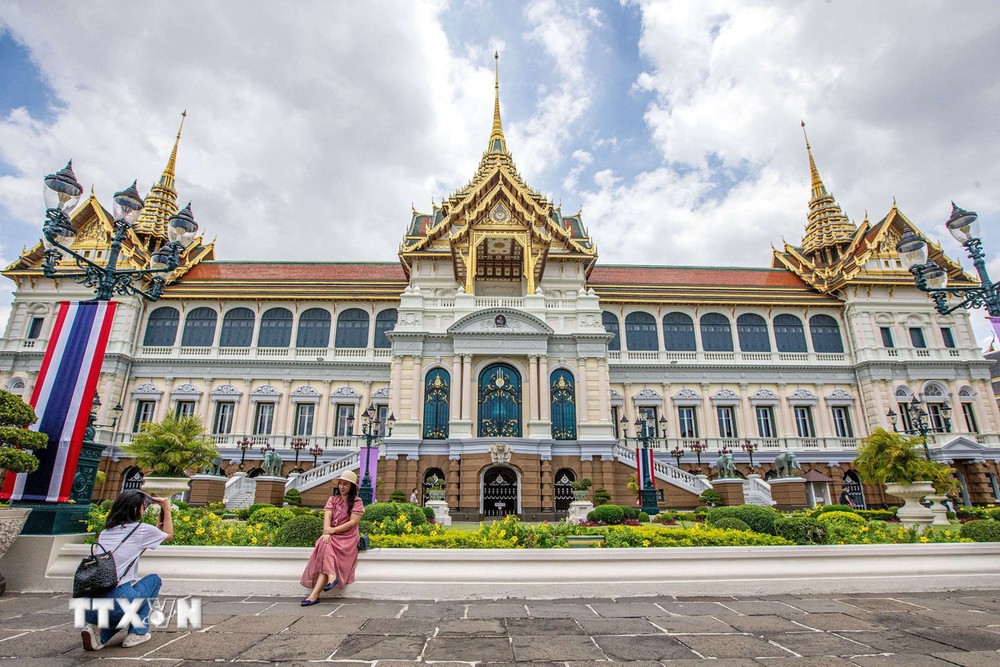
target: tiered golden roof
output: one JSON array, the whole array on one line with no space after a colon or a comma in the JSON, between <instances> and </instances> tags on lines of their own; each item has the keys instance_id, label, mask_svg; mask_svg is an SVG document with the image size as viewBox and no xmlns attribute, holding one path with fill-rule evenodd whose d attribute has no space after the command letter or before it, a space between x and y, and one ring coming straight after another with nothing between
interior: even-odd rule
<instances>
[{"instance_id":1,"label":"tiered golden roof","mask_svg":"<svg viewBox=\"0 0 1000 667\"><path fill-rule=\"evenodd\" d=\"M147 246L158 245L168 240L167 230L170 217L177 213L179 208L177 202L177 192L175 186L175 168L178 147L186 114L184 110L171 153L166 166L158 182L154 184L146 198L142 212L134 226L135 230L139 235L148 239ZM160 243L155 243L154 239Z\"/></svg>"},{"instance_id":2,"label":"tiered golden roof","mask_svg":"<svg viewBox=\"0 0 1000 667\"><path fill-rule=\"evenodd\" d=\"M832 194L828 192L819 175L805 129L805 123L802 121L802 129L805 140L810 169L812 194L809 204L808 222L802 244L802 249L807 253L815 255L814 261L818 264L835 262L843 248L850 243L857 229L844 214Z\"/></svg>"}]
</instances>

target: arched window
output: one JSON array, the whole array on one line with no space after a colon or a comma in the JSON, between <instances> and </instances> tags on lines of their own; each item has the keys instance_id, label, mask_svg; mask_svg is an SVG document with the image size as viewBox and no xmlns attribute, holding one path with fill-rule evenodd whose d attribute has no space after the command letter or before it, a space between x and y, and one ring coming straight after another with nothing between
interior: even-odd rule
<instances>
[{"instance_id":1,"label":"arched window","mask_svg":"<svg viewBox=\"0 0 1000 667\"><path fill-rule=\"evenodd\" d=\"M521 437L522 432L521 417L521 377L517 370L507 364L495 363L486 367L479 375L479 412L478 437Z\"/></svg>"},{"instance_id":2,"label":"arched window","mask_svg":"<svg viewBox=\"0 0 1000 667\"><path fill-rule=\"evenodd\" d=\"M613 338L609 341L608 346L609 351L617 351L621 350L619 321L616 315L605 310L602 314L602 323L607 333L613 334Z\"/></svg>"},{"instance_id":3,"label":"arched window","mask_svg":"<svg viewBox=\"0 0 1000 667\"><path fill-rule=\"evenodd\" d=\"M762 316L752 313L741 314L737 319L737 327L740 349L744 352L771 352L767 323Z\"/></svg>"},{"instance_id":4,"label":"arched window","mask_svg":"<svg viewBox=\"0 0 1000 667\"><path fill-rule=\"evenodd\" d=\"M666 351L696 351L695 333L692 318L688 315L680 312L667 313L663 318L663 327L664 343Z\"/></svg>"},{"instance_id":5,"label":"arched window","mask_svg":"<svg viewBox=\"0 0 1000 667\"><path fill-rule=\"evenodd\" d=\"M733 351L733 342L731 332L731 324L727 317L718 313L709 313L702 316L700 320L700 326L702 341L702 347L704 351L720 351L729 352Z\"/></svg>"},{"instance_id":6,"label":"arched window","mask_svg":"<svg viewBox=\"0 0 1000 667\"><path fill-rule=\"evenodd\" d=\"M369 316L365 311L355 308L342 311L338 317L335 347L340 348L367 348L368 338Z\"/></svg>"},{"instance_id":7,"label":"arched window","mask_svg":"<svg viewBox=\"0 0 1000 667\"><path fill-rule=\"evenodd\" d=\"M550 377L551 425L552 437L557 440L576 440L577 436L574 380L572 374L568 370L560 369L553 372Z\"/></svg>"},{"instance_id":8,"label":"arched window","mask_svg":"<svg viewBox=\"0 0 1000 667\"><path fill-rule=\"evenodd\" d=\"M425 389L423 419L423 438L435 440L447 439L449 435L450 402L450 374L444 368L434 368L427 373L425 380Z\"/></svg>"},{"instance_id":9,"label":"arched window","mask_svg":"<svg viewBox=\"0 0 1000 667\"><path fill-rule=\"evenodd\" d=\"M290 345L293 316L291 311L285 308L278 307L269 309L262 315L257 346L263 348L286 348Z\"/></svg>"},{"instance_id":10,"label":"arched window","mask_svg":"<svg viewBox=\"0 0 1000 667\"><path fill-rule=\"evenodd\" d=\"M809 319L810 332L814 351L818 353L843 353L843 346L838 323L833 317L826 315L815 315Z\"/></svg>"},{"instance_id":11,"label":"arched window","mask_svg":"<svg viewBox=\"0 0 1000 667\"><path fill-rule=\"evenodd\" d=\"M376 316L374 338L374 347L377 349L387 349L391 348L391 342L385 334L394 329L398 318L398 311L395 309L387 309L379 312Z\"/></svg>"},{"instance_id":12,"label":"arched window","mask_svg":"<svg viewBox=\"0 0 1000 667\"><path fill-rule=\"evenodd\" d=\"M172 307L159 307L151 312L148 318L143 344L145 346L168 347L174 345L179 322L179 311Z\"/></svg>"},{"instance_id":13,"label":"arched window","mask_svg":"<svg viewBox=\"0 0 1000 667\"><path fill-rule=\"evenodd\" d=\"M807 348L802 321L797 316L789 314L782 314L775 316L773 322L776 344L778 352L797 353L807 352Z\"/></svg>"},{"instance_id":14,"label":"arched window","mask_svg":"<svg viewBox=\"0 0 1000 667\"><path fill-rule=\"evenodd\" d=\"M860 477L856 471L852 470L848 470L845 474L843 483L843 487L847 492L849 496L857 508L866 508L863 486L861 482Z\"/></svg>"},{"instance_id":15,"label":"arched window","mask_svg":"<svg viewBox=\"0 0 1000 667\"><path fill-rule=\"evenodd\" d=\"M658 351L658 343L655 317L651 314L640 312L628 313L625 320L626 340L629 351Z\"/></svg>"},{"instance_id":16,"label":"arched window","mask_svg":"<svg viewBox=\"0 0 1000 667\"><path fill-rule=\"evenodd\" d=\"M331 324L330 312L322 308L312 308L303 312L299 318L296 342L296 348L327 348L329 344Z\"/></svg>"},{"instance_id":17,"label":"arched window","mask_svg":"<svg viewBox=\"0 0 1000 667\"><path fill-rule=\"evenodd\" d=\"M220 337L220 347L250 347L252 340L255 318L253 311L248 308L241 307L228 310L224 316Z\"/></svg>"},{"instance_id":18,"label":"arched window","mask_svg":"<svg viewBox=\"0 0 1000 667\"><path fill-rule=\"evenodd\" d=\"M213 345L217 320L217 313L214 309L206 307L199 307L188 313L185 322L181 345L185 347L209 347Z\"/></svg>"}]
</instances>

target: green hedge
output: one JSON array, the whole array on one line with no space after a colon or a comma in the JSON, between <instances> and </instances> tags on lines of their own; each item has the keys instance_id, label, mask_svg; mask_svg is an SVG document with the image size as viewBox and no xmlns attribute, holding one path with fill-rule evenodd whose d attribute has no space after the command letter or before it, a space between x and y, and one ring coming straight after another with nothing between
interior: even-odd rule
<instances>
[{"instance_id":1,"label":"green hedge","mask_svg":"<svg viewBox=\"0 0 1000 667\"><path fill-rule=\"evenodd\" d=\"M427 525L427 519L423 507L407 502L379 502L370 504L365 508L364 519L374 525L387 521L394 522L401 516L405 516L413 526Z\"/></svg>"},{"instance_id":2,"label":"green hedge","mask_svg":"<svg viewBox=\"0 0 1000 667\"><path fill-rule=\"evenodd\" d=\"M285 522L277 532L272 543L274 546L289 547L312 547L322 534L323 528L323 519L313 515L300 515Z\"/></svg>"},{"instance_id":3,"label":"green hedge","mask_svg":"<svg viewBox=\"0 0 1000 667\"><path fill-rule=\"evenodd\" d=\"M811 514L814 518L824 513L834 511L853 512L856 510L849 505L835 504L821 506L813 510Z\"/></svg>"},{"instance_id":4,"label":"green hedge","mask_svg":"<svg viewBox=\"0 0 1000 667\"><path fill-rule=\"evenodd\" d=\"M713 526L719 519L730 517L739 519L745 523L752 531L769 535L775 535L774 526L776 521L781 518L781 514L772 509L755 505L740 505L729 507L719 507L709 510L706 517L706 523Z\"/></svg>"},{"instance_id":5,"label":"green hedge","mask_svg":"<svg viewBox=\"0 0 1000 667\"><path fill-rule=\"evenodd\" d=\"M587 520L607 525L616 525L621 524L624 519L624 512L621 506L613 505L600 505L590 512L587 516Z\"/></svg>"},{"instance_id":6,"label":"green hedge","mask_svg":"<svg viewBox=\"0 0 1000 667\"><path fill-rule=\"evenodd\" d=\"M733 517L724 517L717 520L713 525L714 528L730 530L737 530L750 531L750 526L740 519Z\"/></svg>"},{"instance_id":7,"label":"green hedge","mask_svg":"<svg viewBox=\"0 0 1000 667\"><path fill-rule=\"evenodd\" d=\"M294 517L296 516L290 509L271 506L259 508L250 515L247 520L247 525L264 525L274 529L278 528Z\"/></svg>"},{"instance_id":8,"label":"green hedge","mask_svg":"<svg viewBox=\"0 0 1000 667\"><path fill-rule=\"evenodd\" d=\"M814 518L808 517L781 517L774 524L775 534L797 544L825 544L827 535L826 525Z\"/></svg>"},{"instance_id":9,"label":"green hedge","mask_svg":"<svg viewBox=\"0 0 1000 667\"><path fill-rule=\"evenodd\" d=\"M1000 542L1000 521L989 519L980 519L971 521L962 525L960 532L960 537L970 539L976 542Z\"/></svg>"}]
</instances>

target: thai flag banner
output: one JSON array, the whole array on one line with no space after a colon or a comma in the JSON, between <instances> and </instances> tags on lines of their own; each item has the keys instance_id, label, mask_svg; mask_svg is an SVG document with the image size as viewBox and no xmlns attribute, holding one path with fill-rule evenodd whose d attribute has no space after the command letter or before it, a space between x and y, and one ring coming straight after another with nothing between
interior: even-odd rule
<instances>
[{"instance_id":1,"label":"thai flag banner","mask_svg":"<svg viewBox=\"0 0 1000 667\"><path fill-rule=\"evenodd\" d=\"M369 474L372 490L372 502L376 502L376 485L379 456L379 446L375 446L366 449L363 446L360 454L359 477L359 487L365 476L366 472Z\"/></svg>"},{"instance_id":2,"label":"thai flag banner","mask_svg":"<svg viewBox=\"0 0 1000 667\"><path fill-rule=\"evenodd\" d=\"M653 451L650 447L644 450L637 446L636 450L637 472L637 476L640 490L644 488L643 481L648 473L648 478L655 489L655 472L653 464Z\"/></svg>"},{"instance_id":3,"label":"thai flag banner","mask_svg":"<svg viewBox=\"0 0 1000 667\"><path fill-rule=\"evenodd\" d=\"M38 470L29 474L7 475L0 499L9 500L64 502L69 499L80 451L117 305L110 301L88 301L84 302L61 302L30 401L39 419L32 428L49 436L49 446L36 452L40 462Z\"/></svg>"}]
</instances>

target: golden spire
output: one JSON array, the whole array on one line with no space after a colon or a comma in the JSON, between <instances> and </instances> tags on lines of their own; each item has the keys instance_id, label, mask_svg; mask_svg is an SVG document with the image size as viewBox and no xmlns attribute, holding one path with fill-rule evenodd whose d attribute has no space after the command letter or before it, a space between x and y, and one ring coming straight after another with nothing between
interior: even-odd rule
<instances>
[{"instance_id":1,"label":"golden spire","mask_svg":"<svg viewBox=\"0 0 1000 667\"><path fill-rule=\"evenodd\" d=\"M840 247L849 244L854 235L856 228L844 214L832 194L828 193L819 175L805 129L805 124L803 120L801 123L809 161L811 180L811 197L809 203L808 222L801 247L808 253L813 253L825 248L832 248L839 257Z\"/></svg>"},{"instance_id":2,"label":"golden spire","mask_svg":"<svg viewBox=\"0 0 1000 667\"><path fill-rule=\"evenodd\" d=\"M489 141L488 152L507 152L500 113L499 90L499 57L498 52L495 52L495 96L494 115L491 133Z\"/></svg>"},{"instance_id":3,"label":"golden spire","mask_svg":"<svg viewBox=\"0 0 1000 667\"><path fill-rule=\"evenodd\" d=\"M182 118L168 162L157 184L153 186L145 199L143 210L135 225L135 230L138 234L156 238L162 241L167 239L167 227L169 218L178 212L177 195L175 184L175 170L177 151L186 115L186 109L182 114Z\"/></svg>"}]
</instances>

